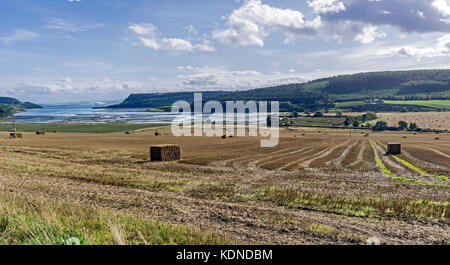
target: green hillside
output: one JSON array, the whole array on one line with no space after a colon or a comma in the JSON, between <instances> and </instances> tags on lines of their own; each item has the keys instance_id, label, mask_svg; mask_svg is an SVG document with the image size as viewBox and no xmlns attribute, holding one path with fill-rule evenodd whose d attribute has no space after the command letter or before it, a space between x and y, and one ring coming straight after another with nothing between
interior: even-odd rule
<instances>
[{"instance_id":1,"label":"green hillside","mask_svg":"<svg viewBox=\"0 0 450 265\"><path fill-rule=\"evenodd\" d=\"M281 111L313 111L317 110L339 108L357 111L401 111L405 109L405 105L412 111L421 111L440 110L439 106L432 105L401 104L397 101L414 100L441 100L446 101L450 100L450 70L414 70L408 71L374 72L349 75L343 75L320 79L300 84L293 84L233 92L203 92L203 100L217 100L221 102L241 100L246 101L250 100L261 101L280 101ZM157 108L170 105L177 100L185 100L191 102L193 98L193 92L182 92L180 93L152 94L133 94L122 103L111 107L121 108L125 107L134 108L140 107L151 108ZM387 102L383 104L366 104L365 101L371 99L379 99L396 101L394 105Z\"/></svg>"},{"instance_id":2,"label":"green hillside","mask_svg":"<svg viewBox=\"0 0 450 265\"><path fill-rule=\"evenodd\" d=\"M165 108L169 107L175 102L181 100L192 102L194 101L194 92L175 92L173 93L152 93L132 94L120 104L109 106L106 108L150 108L154 109ZM207 92L199 92L203 93L203 97L216 97L225 94L231 93L232 92L216 91L209 91Z\"/></svg>"},{"instance_id":3,"label":"green hillside","mask_svg":"<svg viewBox=\"0 0 450 265\"><path fill-rule=\"evenodd\" d=\"M15 98L7 97L0 97L0 104L8 105L12 105L13 104L17 107L21 109L41 109L42 107L42 106L29 102L22 102Z\"/></svg>"},{"instance_id":4,"label":"green hillside","mask_svg":"<svg viewBox=\"0 0 450 265\"><path fill-rule=\"evenodd\" d=\"M14 108L16 112L19 112L24 111L28 109L35 109L42 108L42 107L36 104L29 102L22 102L14 98L8 97L0 97L0 118L8 117L12 115Z\"/></svg>"}]
</instances>

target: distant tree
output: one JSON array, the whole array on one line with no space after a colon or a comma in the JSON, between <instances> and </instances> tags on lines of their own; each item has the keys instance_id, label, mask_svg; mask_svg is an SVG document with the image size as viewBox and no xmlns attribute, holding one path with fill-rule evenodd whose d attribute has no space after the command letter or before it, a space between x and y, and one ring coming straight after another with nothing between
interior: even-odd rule
<instances>
[{"instance_id":1,"label":"distant tree","mask_svg":"<svg viewBox=\"0 0 450 265\"><path fill-rule=\"evenodd\" d=\"M337 111L336 113L336 117L341 118L343 115L341 111Z\"/></svg>"},{"instance_id":2,"label":"distant tree","mask_svg":"<svg viewBox=\"0 0 450 265\"><path fill-rule=\"evenodd\" d=\"M314 117L323 117L324 116L323 112L317 111L314 115Z\"/></svg>"},{"instance_id":3,"label":"distant tree","mask_svg":"<svg viewBox=\"0 0 450 265\"><path fill-rule=\"evenodd\" d=\"M412 122L411 124L410 122L409 129L411 131L415 131L419 129L416 123Z\"/></svg>"},{"instance_id":4,"label":"distant tree","mask_svg":"<svg viewBox=\"0 0 450 265\"><path fill-rule=\"evenodd\" d=\"M309 111L305 111L305 115L308 117L310 117L311 113Z\"/></svg>"},{"instance_id":5,"label":"distant tree","mask_svg":"<svg viewBox=\"0 0 450 265\"><path fill-rule=\"evenodd\" d=\"M387 130L389 128L387 122L385 121L377 121L375 125L372 128L373 131L380 131Z\"/></svg>"},{"instance_id":6,"label":"distant tree","mask_svg":"<svg viewBox=\"0 0 450 265\"><path fill-rule=\"evenodd\" d=\"M298 117L299 116L298 112L294 111L293 113L292 111L292 117Z\"/></svg>"},{"instance_id":7,"label":"distant tree","mask_svg":"<svg viewBox=\"0 0 450 265\"><path fill-rule=\"evenodd\" d=\"M371 112L369 112L363 115L362 116L362 122L365 122L377 119L378 118L376 114L377 113Z\"/></svg>"},{"instance_id":8,"label":"distant tree","mask_svg":"<svg viewBox=\"0 0 450 265\"><path fill-rule=\"evenodd\" d=\"M359 127L360 123L360 121L356 119L354 120L352 125L354 126L352 127Z\"/></svg>"},{"instance_id":9,"label":"distant tree","mask_svg":"<svg viewBox=\"0 0 450 265\"><path fill-rule=\"evenodd\" d=\"M404 121L400 121L399 120L398 125L399 130L404 130L408 128L408 123Z\"/></svg>"},{"instance_id":10,"label":"distant tree","mask_svg":"<svg viewBox=\"0 0 450 265\"><path fill-rule=\"evenodd\" d=\"M293 123L289 117L283 117L281 121L281 125L284 126L289 126L293 124Z\"/></svg>"},{"instance_id":11,"label":"distant tree","mask_svg":"<svg viewBox=\"0 0 450 265\"><path fill-rule=\"evenodd\" d=\"M348 126L353 123L353 118L349 116L346 116L344 124L346 126Z\"/></svg>"},{"instance_id":12,"label":"distant tree","mask_svg":"<svg viewBox=\"0 0 450 265\"><path fill-rule=\"evenodd\" d=\"M402 113L404 113L408 112L408 109L405 107L404 106L401 110Z\"/></svg>"}]
</instances>

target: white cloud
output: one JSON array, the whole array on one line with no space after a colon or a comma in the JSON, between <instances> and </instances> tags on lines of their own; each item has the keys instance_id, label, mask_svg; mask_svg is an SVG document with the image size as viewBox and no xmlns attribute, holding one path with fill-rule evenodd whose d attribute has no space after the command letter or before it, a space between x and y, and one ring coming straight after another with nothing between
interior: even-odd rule
<instances>
[{"instance_id":1,"label":"white cloud","mask_svg":"<svg viewBox=\"0 0 450 265\"><path fill-rule=\"evenodd\" d=\"M450 16L450 3L448 1L444 0L436 0L434 1L433 1L432 5L440 11L443 15Z\"/></svg>"},{"instance_id":2,"label":"white cloud","mask_svg":"<svg viewBox=\"0 0 450 265\"><path fill-rule=\"evenodd\" d=\"M450 56L450 33L438 39L435 46L427 47L418 47L410 45L387 49L382 51L377 54L379 55L400 55L418 58L419 59L425 57L433 57Z\"/></svg>"},{"instance_id":3,"label":"white cloud","mask_svg":"<svg viewBox=\"0 0 450 265\"><path fill-rule=\"evenodd\" d=\"M149 38L139 37L139 38L143 45L149 48L151 48L155 50L159 50L160 49L160 45L153 39Z\"/></svg>"},{"instance_id":4,"label":"white cloud","mask_svg":"<svg viewBox=\"0 0 450 265\"><path fill-rule=\"evenodd\" d=\"M362 33L357 35L354 40L365 44L373 42L376 38L384 38L386 37L386 33L378 31L378 28L374 26L369 26L365 28L364 29Z\"/></svg>"},{"instance_id":5,"label":"white cloud","mask_svg":"<svg viewBox=\"0 0 450 265\"><path fill-rule=\"evenodd\" d=\"M216 50L206 39L203 43L193 44L187 40L179 38L160 38L157 31L157 27L152 24L148 23L144 23L142 24L133 24L128 27L128 29L138 35L139 42L146 47L156 50L188 51L192 52L195 51L204 51L211 52Z\"/></svg>"},{"instance_id":6,"label":"white cloud","mask_svg":"<svg viewBox=\"0 0 450 265\"><path fill-rule=\"evenodd\" d=\"M298 11L290 9L281 9L262 4L261 0L248 0L240 8L233 11L231 15L227 19L227 24L228 28L212 32L214 38L226 44L235 44L247 46L248 45L264 46L264 39L268 36L270 32L278 31L284 33L287 39L292 39L292 35L310 35L314 34L316 29L320 24L320 20L307 21L302 13Z\"/></svg>"},{"instance_id":7,"label":"white cloud","mask_svg":"<svg viewBox=\"0 0 450 265\"><path fill-rule=\"evenodd\" d=\"M423 12L418 10L417 12L416 12L419 17L423 19L427 18L426 17Z\"/></svg>"},{"instance_id":8,"label":"white cloud","mask_svg":"<svg viewBox=\"0 0 450 265\"><path fill-rule=\"evenodd\" d=\"M313 8L315 12L319 14L328 13L337 13L341 11L345 11L346 9L344 3L341 2L337 0L316 0L312 1L308 1L308 5Z\"/></svg>"},{"instance_id":9,"label":"white cloud","mask_svg":"<svg viewBox=\"0 0 450 265\"><path fill-rule=\"evenodd\" d=\"M345 22L357 22L374 26L391 26L408 33L415 32L423 33L440 32L450 32L450 26L444 21L450 12L449 0L407 0L372 1L362 0L340 0L345 7L345 10L341 9L337 12L329 12L320 14L323 21L330 23ZM337 3L337 1L319 0L313 2L328 2Z\"/></svg>"},{"instance_id":10,"label":"white cloud","mask_svg":"<svg viewBox=\"0 0 450 265\"><path fill-rule=\"evenodd\" d=\"M190 26L186 26L185 29L186 30L189 32L197 35L198 33L197 29L192 25L188 25Z\"/></svg>"},{"instance_id":11,"label":"white cloud","mask_svg":"<svg viewBox=\"0 0 450 265\"><path fill-rule=\"evenodd\" d=\"M6 44L7 44L18 41L26 41L35 39L39 37L39 34L25 30L21 29L17 29L10 35L1 37L0 40Z\"/></svg>"},{"instance_id":12,"label":"white cloud","mask_svg":"<svg viewBox=\"0 0 450 265\"><path fill-rule=\"evenodd\" d=\"M43 28L55 30L63 32L69 32L73 33L99 29L104 27L104 24L100 23L90 24L92 23L74 23L68 22L63 19L59 18L52 18L54 19L50 19L49 24Z\"/></svg>"},{"instance_id":13,"label":"white cloud","mask_svg":"<svg viewBox=\"0 0 450 265\"><path fill-rule=\"evenodd\" d=\"M130 25L128 29L134 32L139 35L155 35L157 28L153 24L149 23L144 23L140 24L134 24Z\"/></svg>"},{"instance_id":14,"label":"white cloud","mask_svg":"<svg viewBox=\"0 0 450 265\"><path fill-rule=\"evenodd\" d=\"M382 27L393 27L404 33L416 32L421 33L430 33L435 32L446 33L450 32L450 5L448 0L425 1L421 0L391 0L387 1L375 0L314 0L308 1L308 6L312 8L317 17L308 20L300 11L292 9L283 9L274 7L267 4L263 4L262 0L247 0L238 8L233 11L226 19L226 28L214 31L212 36L223 43L230 45L240 45L247 46L252 45L261 47L265 45L265 40L273 33L280 33L285 36L284 43L289 44L305 36L317 36L325 39L352 40L364 43L369 43L379 38L386 38L386 33L377 30Z\"/></svg>"},{"instance_id":15,"label":"white cloud","mask_svg":"<svg viewBox=\"0 0 450 265\"><path fill-rule=\"evenodd\" d=\"M178 76L181 82L183 87L196 90L240 90L263 87L294 83L304 82L306 80L297 74L293 73L287 74L276 73L268 75L262 74L261 72L250 70L229 70L221 68L182 66L177 69L188 72Z\"/></svg>"}]
</instances>

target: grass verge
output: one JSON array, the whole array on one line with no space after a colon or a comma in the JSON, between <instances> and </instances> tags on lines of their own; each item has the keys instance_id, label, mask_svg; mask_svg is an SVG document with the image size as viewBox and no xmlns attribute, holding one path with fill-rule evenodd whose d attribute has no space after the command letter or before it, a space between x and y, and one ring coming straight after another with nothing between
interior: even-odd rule
<instances>
[{"instance_id":1,"label":"grass verge","mask_svg":"<svg viewBox=\"0 0 450 265\"><path fill-rule=\"evenodd\" d=\"M145 244L151 245L155 244L162 245L206 245L229 244L230 242L220 235L207 232L196 227L173 225L125 214L120 214L93 208L89 208L43 200L18 198L7 195L0 195L0 244L29 245L61 245L78 243L84 245Z\"/></svg>"},{"instance_id":2,"label":"grass verge","mask_svg":"<svg viewBox=\"0 0 450 265\"><path fill-rule=\"evenodd\" d=\"M328 212L349 216L364 217L375 217L390 216L399 218L408 217L431 219L443 219L448 220L450 217L450 202L442 201L417 200L377 197L373 198L369 197L344 197L326 194L322 194L310 192L300 192L290 188L284 188L271 186L269 187L264 187L259 190L259 195L261 199L272 201L282 206Z\"/></svg>"}]
</instances>

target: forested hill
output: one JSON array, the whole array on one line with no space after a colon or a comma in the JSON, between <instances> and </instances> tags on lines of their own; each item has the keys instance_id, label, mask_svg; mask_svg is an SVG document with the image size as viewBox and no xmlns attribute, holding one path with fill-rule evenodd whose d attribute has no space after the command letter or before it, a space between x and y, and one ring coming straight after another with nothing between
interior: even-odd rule
<instances>
[{"instance_id":1,"label":"forested hill","mask_svg":"<svg viewBox=\"0 0 450 265\"><path fill-rule=\"evenodd\" d=\"M361 73L350 75L343 75L311 81L306 83L285 85L280 86L241 91L221 96L214 98L222 101L233 100L276 100L281 102L281 108L284 110L297 111L333 108L335 102L362 100L378 98L379 99L414 100L421 99L450 99L450 70L414 70L412 71L380 72Z\"/></svg>"},{"instance_id":2,"label":"forested hill","mask_svg":"<svg viewBox=\"0 0 450 265\"><path fill-rule=\"evenodd\" d=\"M41 109L42 107L42 106L29 102L22 102L15 98L7 97L0 97L0 104L10 105L14 105L13 104L17 107L21 109Z\"/></svg>"},{"instance_id":3,"label":"forested hill","mask_svg":"<svg viewBox=\"0 0 450 265\"><path fill-rule=\"evenodd\" d=\"M411 71L381 72L364 73L349 75L344 75L316 80L302 85L303 90L310 91L316 91L332 95L337 99L364 99L372 97L379 97L385 99L427 99L431 98L442 99L448 99L450 90L450 70L415 70Z\"/></svg>"},{"instance_id":4,"label":"forested hill","mask_svg":"<svg viewBox=\"0 0 450 265\"><path fill-rule=\"evenodd\" d=\"M171 107L172 104L177 101L182 100L189 102L194 102L194 92L175 92L173 93L152 93L132 94L126 99L122 103L113 105L106 108L166 108ZM222 95L231 93L233 92L218 91L214 91L200 92L198 93L202 93L204 97L213 98Z\"/></svg>"},{"instance_id":5,"label":"forested hill","mask_svg":"<svg viewBox=\"0 0 450 265\"><path fill-rule=\"evenodd\" d=\"M27 109L37 109L42 108L42 107L33 103L27 102L22 102L14 98L8 97L0 97L0 117L2 118L7 117L12 115L14 108L16 112L24 111Z\"/></svg>"},{"instance_id":6,"label":"forested hill","mask_svg":"<svg viewBox=\"0 0 450 265\"><path fill-rule=\"evenodd\" d=\"M344 75L320 79L300 84L293 84L234 92L203 92L203 99L223 101L247 100L280 101L282 110L289 111L298 111L334 108L336 102L375 99L415 100L420 99L450 99L450 70L415 70L409 71L374 72ZM180 93L156 94L133 94L121 104L111 107L148 107L169 106L177 100L185 100L191 102L193 98L193 92L184 92Z\"/></svg>"}]
</instances>

